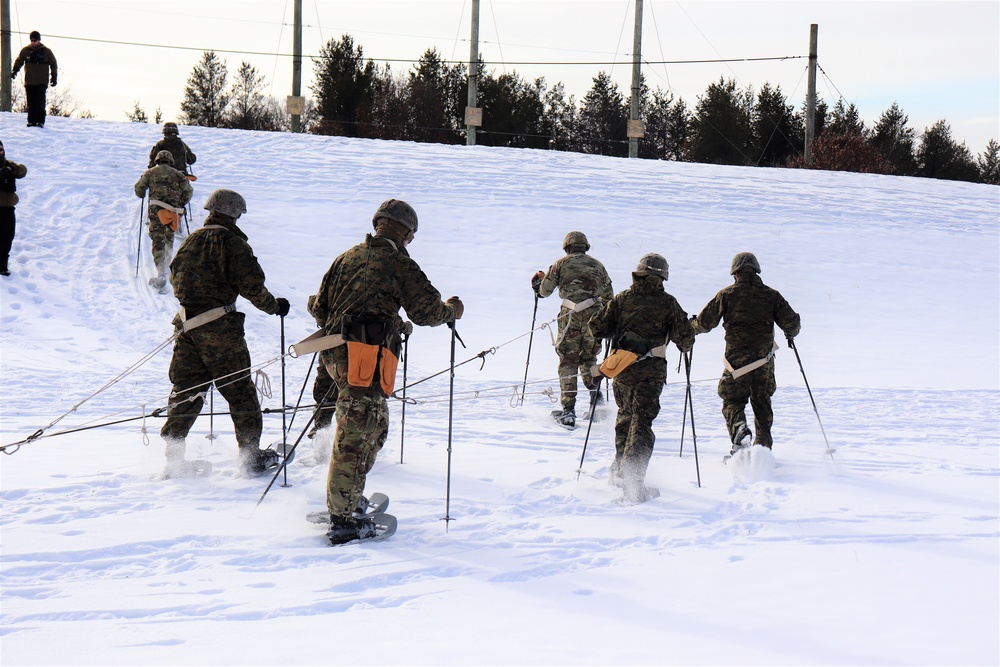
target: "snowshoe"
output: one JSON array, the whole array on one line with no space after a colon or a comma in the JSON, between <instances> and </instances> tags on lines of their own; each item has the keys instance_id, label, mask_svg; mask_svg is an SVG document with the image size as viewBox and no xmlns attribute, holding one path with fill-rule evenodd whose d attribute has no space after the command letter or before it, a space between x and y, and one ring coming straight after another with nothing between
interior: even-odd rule
<instances>
[{"instance_id":1,"label":"snowshoe","mask_svg":"<svg viewBox=\"0 0 1000 667\"><path fill-rule=\"evenodd\" d=\"M630 506L643 503L660 496L660 492L658 488L645 486L643 483L636 484L625 484L623 488L624 493L622 498L617 501L618 506Z\"/></svg>"},{"instance_id":2,"label":"snowshoe","mask_svg":"<svg viewBox=\"0 0 1000 667\"><path fill-rule=\"evenodd\" d=\"M575 412L572 410L556 410L551 412L551 416L556 423L570 430L575 429L576 423Z\"/></svg>"},{"instance_id":3,"label":"snowshoe","mask_svg":"<svg viewBox=\"0 0 1000 667\"><path fill-rule=\"evenodd\" d=\"M740 423L733 438L733 444L731 450L728 455L724 456L723 462L726 463L741 450L751 447L752 433L745 423Z\"/></svg>"},{"instance_id":4,"label":"snowshoe","mask_svg":"<svg viewBox=\"0 0 1000 667\"><path fill-rule=\"evenodd\" d=\"M279 454L276 450L268 448L267 449L253 448L240 452L240 460L242 472L247 476L252 477L257 477L268 473L278 468L281 463L281 458Z\"/></svg>"},{"instance_id":5,"label":"snowshoe","mask_svg":"<svg viewBox=\"0 0 1000 667\"><path fill-rule=\"evenodd\" d=\"M327 533L327 537L331 544L335 546L357 541L364 541L384 539L394 534L397 526L396 517L384 513L357 517L353 516L348 518L338 517L330 522L330 527Z\"/></svg>"},{"instance_id":6,"label":"snowshoe","mask_svg":"<svg viewBox=\"0 0 1000 667\"><path fill-rule=\"evenodd\" d=\"M389 499L387 495L380 493L374 493L370 499L362 496L353 514L356 517L368 515L383 514L389 505ZM308 522L320 524L329 524L331 521L331 516L327 510L310 512L305 516Z\"/></svg>"},{"instance_id":7,"label":"snowshoe","mask_svg":"<svg viewBox=\"0 0 1000 667\"><path fill-rule=\"evenodd\" d=\"M177 461L168 461L160 479L168 479L189 478L206 477L210 475L212 470L212 463L206 460L179 460Z\"/></svg>"},{"instance_id":8,"label":"snowshoe","mask_svg":"<svg viewBox=\"0 0 1000 667\"><path fill-rule=\"evenodd\" d=\"M291 443L283 442L275 442L268 446L267 450L271 450L277 453L284 465L289 465L295 458L295 448Z\"/></svg>"}]
</instances>

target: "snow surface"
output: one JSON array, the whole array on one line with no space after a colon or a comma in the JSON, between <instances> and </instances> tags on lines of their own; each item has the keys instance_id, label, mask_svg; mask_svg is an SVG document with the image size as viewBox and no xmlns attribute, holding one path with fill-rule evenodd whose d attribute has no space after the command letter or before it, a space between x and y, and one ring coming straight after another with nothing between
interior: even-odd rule
<instances>
[{"instance_id":1,"label":"snow surface","mask_svg":"<svg viewBox=\"0 0 1000 667\"><path fill-rule=\"evenodd\" d=\"M400 530L388 541L332 548L304 513L323 508L329 432L319 445L303 438L297 460L258 505L268 479L240 478L230 418L201 416L189 439L189 453L214 462L209 479L156 481L164 459L155 410L167 401L169 346L139 362L169 340L176 300L151 291L149 246L132 189L159 134L156 126L51 118L43 130L26 128L23 114L0 114L0 133L11 160L26 163L10 277L1 279L0 444L16 443L42 428L43 436L0 458L0 653L4 665L334 664L998 664L1000 655L1000 187L910 178L625 160L575 154L187 128L181 134L196 153L195 225L206 197L216 187L236 188L249 200L242 223L277 295L290 298L286 345L315 330L304 304L335 256L362 239L377 204L393 196L413 203L422 223L411 253L444 295L459 294L466 303L457 368L448 502L448 372L410 388L402 442L399 402L391 402L392 428L367 487L390 494ZM647 482L663 492L657 500L624 509L606 480L613 449L613 404L594 422L580 478L576 478L586 429L566 432L547 417L559 388L549 328L534 332L525 403L516 402L524 378L533 305L529 276L561 256L561 239L569 229L584 230L620 292L643 253L657 251L670 260L668 290L692 313L729 282L729 261L739 250L756 252L765 278L803 317L798 347L834 456L829 455L793 351L779 351L774 456L722 465L728 444L715 386L722 364L722 328L697 338L692 374L698 460L688 424L680 453L684 385L673 346ZM270 411L282 406L281 322L243 302L249 344ZM440 326L413 333L407 370L409 383L448 369L451 332ZM297 404L312 357L285 358L285 402ZM282 418L266 414L264 445L281 439ZM555 298L539 301L537 325L552 321L559 307ZM309 416L304 410L288 426L289 441L298 439Z\"/></svg>"}]
</instances>

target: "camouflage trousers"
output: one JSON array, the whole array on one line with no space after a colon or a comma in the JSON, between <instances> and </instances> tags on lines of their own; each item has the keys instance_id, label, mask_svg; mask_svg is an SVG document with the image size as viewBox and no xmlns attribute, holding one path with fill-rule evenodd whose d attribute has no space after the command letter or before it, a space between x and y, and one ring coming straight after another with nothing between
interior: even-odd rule
<instances>
[{"instance_id":1,"label":"camouflage trousers","mask_svg":"<svg viewBox=\"0 0 1000 667\"><path fill-rule=\"evenodd\" d=\"M148 230L151 241L151 252L157 272L166 275L164 268L169 266L172 259L175 234L170 227L161 223L155 213L149 211Z\"/></svg>"},{"instance_id":2,"label":"camouflage trousers","mask_svg":"<svg viewBox=\"0 0 1000 667\"><path fill-rule=\"evenodd\" d=\"M234 312L178 336L175 340L169 371L169 378L173 385L167 419L161 430L161 437L170 440L183 440L192 428L199 415L212 382L228 404L238 444L241 449L259 446L263 424L260 405L255 387L250 375L251 358L244 337L244 313Z\"/></svg>"},{"instance_id":3,"label":"camouflage trousers","mask_svg":"<svg viewBox=\"0 0 1000 667\"><path fill-rule=\"evenodd\" d=\"M587 390L594 390L598 379L592 376L589 369L596 364L602 341L593 337L589 327L590 318L600 309L597 305L579 312L572 312L564 307L558 321L558 335L556 349L559 360L558 370L560 386L560 401L564 410L574 411L577 399L578 387L578 375L582 377L583 383Z\"/></svg>"},{"instance_id":4,"label":"camouflage trousers","mask_svg":"<svg viewBox=\"0 0 1000 667\"><path fill-rule=\"evenodd\" d=\"M313 388L313 396L315 404L313 425L309 434L310 439L318 431L328 427L333 421L336 401L338 392L335 388L335 383L324 365L318 363Z\"/></svg>"},{"instance_id":5,"label":"camouflage trousers","mask_svg":"<svg viewBox=\"0 0 1000 667\"><path fill-rule=\"evenodd\" d=\"M336 427L328 476L327 493L327 506L331 517L350 517L364 491L367 475L371 470L388 434L389 416L387 403L380 389L355 387L348 385L345 377L338 375L336 382L337 391L335 418Z\"/></svg>"},{"instance_id":6,"label":"camouflage trousers","mask_svg":"<svg viewBox=\"0 0 1000 667\"><path fill-rule=\"evenodd\" d=\"M655 438L652 425L660 410L660 397L666 378L666 362L657 358L647 358L626 368L613 381L613 390L618 409L615 426L615 468L639 481L643 480L654 448Z\"/></svg>"},{"instance_id":7,"label":"camouflage trousers","mask_svg":"<svg viewBox=\"0 0 1000 667\"><path fill-rule=\"evenodd\" d=\"M772 445L771 430L773 422L773 413L771 405L771 396L776 392L776 384L774 368L775 361L771 359L767 364L751 372L734 379L729 373L723 374L718 386L718 394L723 400L722 412L732 441L740 424L746 424L745 406L749 400L754 416L754 444Z\"/></svg>"}]
</instances>

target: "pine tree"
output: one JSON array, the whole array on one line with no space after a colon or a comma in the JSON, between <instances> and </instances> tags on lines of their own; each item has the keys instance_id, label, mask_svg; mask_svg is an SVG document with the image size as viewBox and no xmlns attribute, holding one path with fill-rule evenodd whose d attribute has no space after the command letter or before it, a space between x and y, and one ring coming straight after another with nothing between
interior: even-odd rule
<instances>
[{"instance_id":1,"label":"pine tree","mask_svg":"<svg viewBox=\"0 0 1000 667\"><path fill-rule=\"evenodd\" d=\"M753 90L738 91L735 80L724 80L721 76L718 82L709 85L704 96L700 96L693 115L689 148L689 157L692 161L713 164L746 165L755 164L750 156L753 151Z\"/></svg>"},{"instance_id":2,"label":"pine tree","mask_svg":"<svg viewBox=\"0 0 1000 667\"><path fill-rule=\"evenodd\" d=\"M236 73L230 96L230 102L221 124L225 127L237 129L271 131L281 131L284 127L284 113L274 107L264 94L265 80L255 67L244 61Z\"/></svg>"},{"instance_id":3,"label":"pine tree","mask_svg":"<svg viewBox=\"0 0 1000 667\"><path fill-rule=\"evenodd\" d=\"M830 113L825 127L823 131L835 134L857 134L862 136L866 136L867 132L863 121L861 120L859 111L853 103L845 106L843 98L840 98ZM818 131L817 137L821 135Z\"/></svg>"},{"instance_id":4,"label":"pine tree","mask_svg":"<svg viewBox=\"0 0 1000 667\"><path fill-rule=\"evenodd\" d=\"M353 137L366 136L368 128L358 125L359 109L371 107L371 91L376 67L371 60L364 62L362 46L356 45L350 34L344 34L340 40L332 39L322 48L314 66L315 83L312 87L321 118L319 133Z\"/></svg>"},{"instance_id":5,"label":"pine tree","mask_svg":"<svg viewBox=\"0 0 1000 667\"><path fill-rule=\"evenodd\" d=\"M448 67L436 49L428 49L419 59L416 70L409 73L408 83L410 104L410 122L412 135L416 141L439 143L458 143L463 141L461 132L464 128L464 108L467 102L468 88L465 66L460 64ZM482 75L482 64L480 60L480 78Z\"/></svg>"},{"instance_id":6,"label":"pine tree","mask_svg":"<svg viewBox=\"0 0 1000 667\"><path fill-rule=\"evenodd\" d=\"M181 119L184 124L196 126L218 127L222 122L226 108L229 102L229 95L226 90L228 73L225 61L220 60L213 51L205 51L199 63L194 66L186 84L184 99L181 104Z\"/></svg>"},{"instance_id":7,"label":"pine tree","mask_svg":"<svg viewBox=\"0 0 1000 667\"><path fill-rule=\"evenodd\" d=\"M919 176L949 180L979 181L979 171L970 151L964 143L958 144L952 139L950 126L943 118L926 130L922 136L916 154Z\"/></svg>"},{"instance_id":8,"label":"pine tree","mask_svg":"<svg viewBox=\"0 0 1000 667\"><path fill-rule=\"evenodd\" d=\"M126 112L126 116L130 122L139 123L148 123L149 121L147 114L141 107L138 101L134 101L132 110Z\"/></svg>"},{"instance_id":9,"label":"pine tree","mask_svg":"<svg viewBox=\"0 0 1000 667\"><path fill-rule=\"evenodd\" d=\"M679 161L683 160L690 131L691 115L682 98L675 98L672 93L665 93L658 88L652 94L645 116L645 137L640 143L639 157Z\"/></svg>"},{"instance_id":10,"label":"pine tree","mask_svg":"<svg viewBox=\"0 0 1000 667\"><path fill-rule=\"evenodd\" d=\"M995 140L991 139L983 153L978 157L977 164L980 174L980 180L984 183L994 185L1000 185L1000 144Z\"/></svg>"},{"instance_id":11,"label":"pine tree","mask_svg":"<svg viewBox=\"0 0 1000 667\"><path fill-rule=\"evenodd\" d=\"M800 152L801 140L796 140L804 133L797 125L797 120L793 106L789 105L779 86L773 88L766 82L758 93L753 113L753 136L755 147L756 162L757 166L775 167L785 166L790 158Z\"/></svg>"},{"instance_id":12,"label":"pine tree","mask_svg":"<svg viewBox=\"0 0 1000 667\"><path fill-rule=\"evenodd\" d=\"M907 127L908 117L899 107L895 101L888 110L883 112L873 128L871 133L870 142L894 169L894 173L901 175L914 175L917 171L916 162L914 156L914 142L915 134L914 129Z\"/></svg>"},{"instance_id":13,"label":"pine tree","mask_svg":"<svg viewBox=\"0 0 1000 667\"><path fill-rule=\"evenodd\" d=\"M629 113L625 98L606 72L602 71L593 80L593 85L582 101L578 124L580 151L587 153L623 157L628 155L628 148L626 132Z\"/></svg>"},{"instance_id":14,"label":"pine tree","mask_svg":"<svg viewBox=\"0 0 1000 667\"><path fill-rule=\"evenodd\" d=\"M559 82L545 93L543 97L544 106L543 119L543 133L550 137L547 148L564 151L575 150L578 142L578 112L574 96L566 96L564 83Z\"/></svg>"}]
</instances>

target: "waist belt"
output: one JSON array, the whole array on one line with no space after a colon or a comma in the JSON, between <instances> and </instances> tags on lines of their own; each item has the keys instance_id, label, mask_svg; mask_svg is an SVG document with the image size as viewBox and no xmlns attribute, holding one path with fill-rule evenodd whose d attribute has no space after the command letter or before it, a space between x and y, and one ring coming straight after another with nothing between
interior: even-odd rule
<instances>
[{"instance_id":1,"label":"waist belt","mask_svg":"<svg viewBox=\"0 0 1000 667\"><path fill-rule=\"evenodd\" d=\"M185 213L185 207L176 207L163 201L150 198L149 203L150 206L156 206L167 209L171 210L179 214Z\"/></svg>"},{"instance_id":2,"label":"waist belt","mask_svg":"<svg viewBox=\"0 0 1000 667\"><path fill-rule=\"evenodd\" d=\"M291 346L293 352L292 356L297 357L305 354L314 353L340 346L346 343L342 334L326 334L325 329L320 329L302 341Z\"/></svg>"},{"instance_id":3,"label":"waist belt","mask_svg":"<svg viewBox=\"0 0 1000 667\"><path fill-rule=\"evenodd\" d=\"M236 310L236 304L234 303L211 309L189 319L186 316L186 310L182 305L178 314L182 324L182 330L186 332L220 318L226 314Z\"/></svg>"},{"instance_id":4,"label":"waist belt","mask_svg":"<svg viewBox=\"0 0 1000 667\"><path fill-rule=\"evenodd\" d=\"M775 353L778 349L777 343L773 341L771 350L766 357L755 361L736 369L733 368L728 359L724 358L724 364L725 370L729 371L731 375L734 379L751 372L765 365L773 358Z\"/></svg>"},{"instance_id":5,"label":"waist belt","mask_svg":"<svg viewBox=\"0 0 1000 667\"><path fill-rule=\"evenodd\" d=\"M586 309L598 303L598 299L596 297L592 297L577 303L569 299L563 299L561 305L564 307L569 309L574 312L578 312Z\"/></svg>"}]
</instances>

